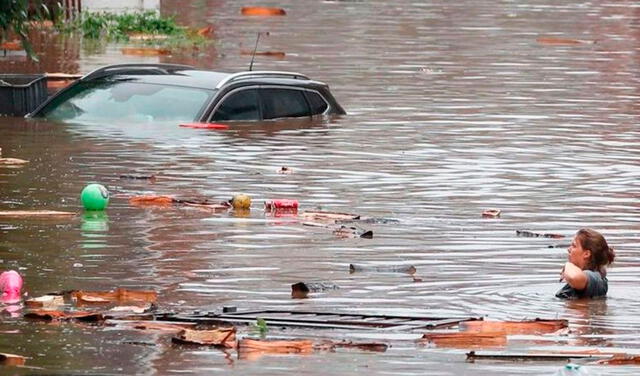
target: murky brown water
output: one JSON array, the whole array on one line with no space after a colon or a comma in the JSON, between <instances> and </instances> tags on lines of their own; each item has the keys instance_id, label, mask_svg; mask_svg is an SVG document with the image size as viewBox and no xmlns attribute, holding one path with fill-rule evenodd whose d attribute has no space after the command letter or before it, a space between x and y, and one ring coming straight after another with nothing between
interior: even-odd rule
<instances>
[{"instance_id":1,"label":"murky brown water","mask_svg":"<svg viewBox=\"0 0 640 376\"><path fill-rule=\"evenodd\" d=\"M214 25L216 42L208 50L163 58L122 56L119 45L109 45L90 54L72 39L50 40L40 65L0 61L1 71L88 71L104 64L128 61L172 61L231 71L247 69L250 58L239 53L252 47L257 31L270 31L258 50L286 52L284 60L258 56L255 69L300 71L327 82L350 115L326 122L293 122L212 132L178 128L147 128L118 124L101 128L28 122L15 118L0 118L0 144L5 156L31 160L25 168L0 168L0 209L45 209L81 211L78 196L85 183L96 181L105 184L114 195L105 217L79 216L72 220L1 220L0 225L0 269L20 268L31 296L67 289L151 288L159 291L161 307L187 311L233 305L243 309L274 308L439 316L486 316L493 319L568 318L574 333L538 342L516 337L507 344L509 350L579 350L601 347L638 349L640 325L638 217L640 74L638 69L640 5L636 2L604 2L506 1L488 2L280 1L288 16L258 19L239 15L240 2L210 1L163 3L163 12L180 11L179 20L197 26ZM142 374L202 374L220 371L241 374L425 374L441 375L552 374L560 363L465 363L465 349L445 349L416 346L410 338L373 337L393 344L385 354L353 352L263 358L252 363L215 349L173 347L156 335L67 324L55 326L0 317L0 351L30 356L28 364L51 373ZM572 235L580 227L598 228L619 253L610 273L609 299L584 303L566 302L553 298L569 239L517 238L516 229ZM306 227L296 220L264 216L263 199L296 198L304 209L321 209L398 219L398 224L365 225L374 231L374 239L338 239L325 229ZM127 196L146 193L208 196L223 201L239 191L252 195L254 203L249 216L181 209L140 209L129 206ZM348 263L415 265L421 283L404 274L349 273ZM301 300L290 299L290 284L300 281L326 281L342 288ZM638 367L593 367L599 374L634 375ZM119 179L123 173L159 174L156 183ZM538 42L541 37L570 38L589 42L577 44ZM503 210L501 219L482 219L479 213L493 207ZM295 169L291 176L276 173L281 165ZM0 371L24 375L38 370L12 369ZM366 339L372 335L362 332L347 337ZM59 42L71 53L60 55Z\"/></svg>"}]
</instances>

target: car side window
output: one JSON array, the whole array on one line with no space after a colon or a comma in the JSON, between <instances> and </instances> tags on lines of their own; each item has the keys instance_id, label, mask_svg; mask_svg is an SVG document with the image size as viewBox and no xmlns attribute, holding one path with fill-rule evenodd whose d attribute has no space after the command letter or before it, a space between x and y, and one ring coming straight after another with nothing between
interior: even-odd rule
<instances>
[{"instance_id":1,"label":"car side window","mask_svg":"<svg viewBox=\"0 0 640 376\"><path fill-rule=\"evenodd\" d=\"M327 102L316 92L311 92L307 91L305 94L311 108L311 114L313 115L322 114L327 110L328 106Z\"/></svg>"},{"instance_id":2,"label":"car side window","mask_svg":"<svg viewBox=\"0 0 640 376\"><path fill-rule=\"evenodd\" d=\"M249 89L245 90L241 90L230 95L224 99L213 115L212 119L213 121L244 120L260 120L260 116L257 90L253 89Z\"/></svg>"},{"instance_id":3,"label":"car side window","mask_svg":"<svg viewBox=\"0 0 640 376\"><path fill-rule=\"evenodd\" d=\"M302 90L271 88L260 89L260 96L262 104L263 116L264 119L272 119L290 117L302 117L311 115L309 106Z\"/></svg>"}]
</instances>

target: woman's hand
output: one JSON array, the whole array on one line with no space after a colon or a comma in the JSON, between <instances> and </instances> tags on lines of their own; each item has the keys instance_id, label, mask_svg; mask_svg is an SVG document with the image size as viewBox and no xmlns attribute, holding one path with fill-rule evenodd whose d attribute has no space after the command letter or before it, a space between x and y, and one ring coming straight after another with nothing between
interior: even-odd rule
<instances>
[{"instance_id":1,"label":"woman's hand","mask_svg":"<svg viewBox=\"0 0 640 376\"><path fill-rule=\"evenodd\" d=\"M584 271L574 264L568 261L567 261L564 266L561 272L561 280L565 280L570 286L577 290L584 290L587 286L588 277Z\"/></svg>"}]
</instances>

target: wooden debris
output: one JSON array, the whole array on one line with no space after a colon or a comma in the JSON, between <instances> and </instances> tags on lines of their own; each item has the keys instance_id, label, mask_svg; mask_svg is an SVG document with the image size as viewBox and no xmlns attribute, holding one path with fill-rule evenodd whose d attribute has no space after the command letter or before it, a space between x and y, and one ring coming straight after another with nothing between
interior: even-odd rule
<instances>
[{"instance_id":1,"label":"wooden debris","mask_svg":"<svg viewBox=\"0 0 640 376\"><path fill-rule=\"evenodd\" d=\"M560 234L548 233L537 233L529 231L523 230L516 230L516 235L522 237L535 237L556 238L564 238L565 236Z\"/></svg>"},{"instance_id":2,"label":"wooden debris","mask_svg":"<svg viewBox=\"0 0 640 376\"><path fill-rule=\"evenodd\" d=\"M169 49L161 48L142 47L136 48L131 48L127 47L121 49L121 53L124 55L148 56L170 55L171 51Z\"/></svg>"},{"instance_id":3,"label":"wooden debris","mask_svg":"<svg viewBox=\"0 0 640 376\"><path fill-rule=\"evenodd\" d=\"M205 330L183 329L177 336L172 338L172 342L182 344L191 344L202 345L219 346L227 348L236 348L236 328L232 326L233 327L218 328L209 330Z\"/></svg>"},{"instance_id":4,"label":"wooden debris","mask_svg":"<svg viewBox=\"0 0 640 376\"><path fill-rule=\"evenodd\" d=\"M538 334L553 333L568 327L568 320L555 320L533 319L535 320L511 321L493 321L487 320L469 321L460 323L460 330L468 333L471 332L503 332L507 335L522 334Z\"/></svg>"},{"instance_id":5,"label":"wooden debris","mask_svg":"<svg viewBox=\"0 0 640 376\"><path fill-rule=\"evenodd\" d=\"M238 353L247 352L253 352L253 351L265 353L276 354L301 353L301 354L310 353L313 351L313 341L309 340L262 340L245 338L238 342Z\"/></svg>"},{"instance_id":6,"label":"wooden debris","mask_svg":"<svg viewBox=\"0 0 640 376\"><path fill-rule=\"evenodd\" d=\"M9 166L22 165L27 163L30 161L14 158L0 158L0 166Z\"/></svg>"},{"instance_id":7,"label":"wooden debris","mask_svg":"<svg viewBox=\"0 0 640 376\"><path fill-rule=\"evenodd\" d=\"M595 44L595 41L591 41L574 39L557 37L539 37L536 41L541 44L550 45L566 45L564 46L570 45L591 44Z\"/></svg>"},{"instance_id":8,"label":"wooden debris","mask_svg":"<svg viewBox=\"0 0 640 376\"><path fill-rule=\"evenodd\" d=\"M608 359L602 359L595 362L595 364L606 365L636 365L640 364L640 355L624 354L614 354Z\"/></svg>"},{"instance_id":9,"label":"wooden debris","mask_svg":"<svg viewBox=\"0 0 640 376\"><path fill-rule=\"evenodd\" d=\"M291 285L292 293L291 291L292 298L307 298L309 293L314 292L318 292L330 290L335 290L340 288L336 285L332 284L318 283L311 283L299 282Z\"/></svg>"},{"instance_id":10,"label":"wooden debris","mask_svg":"<svg viewBox=\"0 0 640 376\"><path fill-rule=\"evenodd\" d=\"M26 358L22 356L13 354L5 353L0 353L0 365L7 366L21 366L25 364L26 360Z\"/></svg>"},{"instance_id":11,"label":"wooden debris","mask_svg":"<svg viewBox=\"0 0 640 376\"><path fill-rule=\"evenodd\" d=\"M148 312L152 310L153 309L153 305L151 304L147 304L143 306L117 306L110 309L109 312L120 312L129 313L140 314Z\"/></svg>"},{"instance_id":12,"label":"wooden debris","mask_svg":"<svg viewBox=\"0 0 640 376\"><path fill-rule=\"evenodd\" d=\"M15 218L30 217L62 217L75 216L77 213L59 211L41 210L16 210L8 211L0 211L0 217L11 217Z\"/></svg>"},{"instance_id":13,"label":"wooden debris","mask_svg":"<svg viewBox=\"0 0 640 376\"><path fill-rule=\"evenodd\" d=\"M379 342L363 342L359 343L345 340L345 341L336 342L328 340L329 341L323 341L319 343L314 344L314 349L316 350L333 351L337 348L341 348L358 349L366 351L379 352L385 352L389 347L387 344Z\"/></svg>"},{"instance_id":14,"label":"wooden debris","mask_svg":"<svg viewBox=\"0 0 640 376\"><path fill-rule=\"evenodd\" d=\"M286 55L285 52L279 51L256 51L255 53L251 50L243 50L239 53L242 55L250 56L254 55L259 56L264 56L278 58L280 59L285 58Z\"/></svg>"},{"instance_id":15,"label":"wooden debris","mask_svg":"<svg viewBox=\"0 0 640 376\"><path fill-rule=\"evenodd\" d=\"M248 16L282 16L286 15L285 10L281 8L271 7L248 6L241 8L241 14Z\"/></svg>"},{"instance_id":16,"label":"wooden debris","mask_svg":"<svg viewBox=\"0 0 640 376\"><path fill-rule=\"evenodd\" d=\"M170 196L156 195L144 195L140 196L135 196L129 199L129 203L134 206L169 206L173 204L174 198Z\"/></svg>"},{"instance_id":17,"label":"wooden debris","mask_svg":"<svg viewBox=\"0 0 640 376\"><path fill-rule=\"evenodd\" d=\"M422 343L430 343L440 347L460 348L479 347L500 347L505 346L507 342L507 338L504 332L499 331L497 332L458 332L436 333L425 333L419 341Z\"/></svg>"},{"instance_id":18,"label":"wooden debris","mask_svg":"<svg viewBox=\"0 0 640 376\"><path fill-rule=\"evenodd\" d=\"M61 295L45 295L43 296L25 300L25 306L28 308L46 308L48 309L59 306L64 305L64 297Z\"/></svg>"},{"instance_id":19,"label":"wooden debris","mask_svg":"<svg viewBox=\"0 0 640 376\"><path fill-rule=\"evenodd\" d=\"M500 217L501 213L501 210L499 209L487 209L482 212L482 217L485 218L496 218Z\"/></svg>"},{"instance_id":20,"label":"wooden debris","mask_svg":"<svg viewBox=\"0 0 640 376\"><path fill-rule=\"evenodd\" d=\"M334 212L316 211L307 211L300 213L300 217L305 220L321 222L335 223L339 220L355 220L360 219L360 215L351 214L347 213Z\"/></svg>"},{"instance_id":21,"label":"wooden debris","mask_svg":"<svg viewBox=\"0 0 640 376\"><path fill-rule=\"evenodd\" d=\"M24 315L25 318L36 319L48 321L56 321L75 320L96 322L97 321L104 321L105 317L101 313L81 311L67 312L55 310L33 310L29 312Z\"/></svg>"},{"instance_id":22,"label":"wooden debris","mask_svg":"<svg viewBox=\"0 0 640 376\"><path fill-rule=\"evenodd\" d=\"M188 328L193 328L198 324L194 322L159 321L151 320L131 320L113 319L105 320L105 324L109 326L115 326L146 331L158 331L169 332L177 334Z\"/></svg>"},{"instance_id":23,"label":"wooden debris","mask_svg":"<svg viewBox=\"0 0 640 376\"><path fill-rule=\"evenodd\" d=\"M157 300L157 292L149 290L129 290L121 288L118 288L112 291L87 291L77 290L71 292L71 297L79 303L92 304L106 304L114 302L122 303L123 302L138 302L155 303Z\"/></svg>"},{"instance_id":24,"label":"wooden debris","mask_svg":"<svg viewBox=\"0 0 640 376\"><path fill-rule=\"evenodd\" d=\"M527 353L505 352L483 352L471 351L466 354L467 360L471 362L482 359L501 360L516 360L521 361L521 360L544 361L567 361L571 359L586 359L584 358L603 359L610 358L612 355L604 355L589 353L573 353L569 354L559 353Z\"/></svg>"},{"instance_id":25,"label":"wooden debris","mask_svg":"<svg viewBox=\"0 0 640 376\"><path fill-rule=\"evenodd\" d=\"M148 180L152 182L156 182L156 175L137 175L131 174L133 175L129 175L123 174L125 175L119 175L120 180L121 179L138 180Z\"/></svg>"},{"instance_id":26,"label":"wooden debris","mask_svg":"<svg viewBox=\"0 0 640 376\"><path fill-rule=\"evenodd\" d=\"M390 273L406 273L411 275L416 273L416 268L412 265L401 265L379 266L372 266L357 264L349 264L350 273L361 272L367 272Z\"/></svg>"},{"instance_id":27,"label":"wooden debris","mask_svg":"<svg viewBox=\"0 0 640 376\"><path fill-rule=\"evenodd\" d=\"M373 230L367 230L354 226L349 226L341 225L341 226L333 230L333 234L341 238L365 238L369 239L373 238Z\"/></svg>"}]
</instances>

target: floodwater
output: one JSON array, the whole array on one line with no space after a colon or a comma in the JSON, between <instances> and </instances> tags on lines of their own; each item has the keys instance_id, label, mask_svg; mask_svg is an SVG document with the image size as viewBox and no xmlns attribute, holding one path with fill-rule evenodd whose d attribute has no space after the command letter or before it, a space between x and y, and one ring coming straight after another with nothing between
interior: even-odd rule
<instances>
[{"instance_id":1,"label":"floodwater","mask_svg":"<svg viewBox=\"0 0 640 376\"><path fill-rule=\"evenodd\" d=\"M24 168L0 168L0 209L61 209L80 213L75 219L0 221L0 269L20 269L31 297L68 289L104 290L119 287L157 290L160 308L184 312L234 306L240 309L283 309L433 316L469 316L496 319L566 318L572 331L562 336L513 337L502 350L529 351L582 350L610 348L638 352L640 324L639 167L640 73L639 69L640 5L637 1L560 2L556 1L280 1L288 16L267 18L240 16L238 1L161 2L163 13L179 12L179 21L198 27L213 25L215 42L205 50L177 52L160 58L121 55L121 45L81 46L79 38L44 36L46 52L39 64L24 63L19 56L0 63L2 71L60 71L85 73L103 64L121 62L177 62L229 71L246 69L257 31L271 33L261 39L258 51L285 51L285 58L257 56L254 69L300 71L328 84L349 115L335 119L232 126L227 132L120 124L97 127L40 123L16 118L0 118L0 144L4 156L31 160ZM239 360L233 351L172 346L164 335L84 325L35 323L4 315L0 319L0 351L28 356L27 368L0 368L0 373L129 374L310 374L551 375L562 362L465 362L466 349L416 345L414 336L308 330L308 336L385 341L392 346L384 353L348 351ZM554 298L570 238L582 226L601 230L618 255L609 272L609 293L606 301L568 302ZM373 239L338 238L327 229L304 226L294 218L267 216L262 209L264 199L297 198L302 207L397 219L398 223L361 225L374 231ZM254 199L250 213L214 213L192 210L130 207L128 196L150 193L227 199L241 191ZM111 205L104 215L82 215L79 191L89 182L102 182L112 193ZM414 265L420 280L398 273L349 273L349 263L373 265ZM337 283L340 289L291 300L290 284L301 281ZM640 370L635 366L588 366L600 375L635 375ZM517 237L516 229L566 235L564 239ZM271 329L271 336L306 335L305 330ZM119 179L121 174L157 175L157 181ZM500 219L481 218L483 209L501 208ZM294 174L277 174L282 165L292 168ZM248 5L275 5L261 0Z\"/></svg>"}]
</instances>

